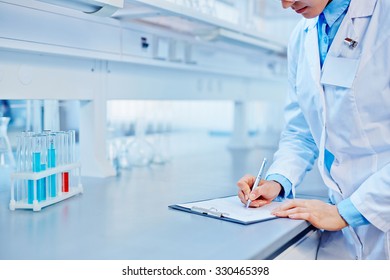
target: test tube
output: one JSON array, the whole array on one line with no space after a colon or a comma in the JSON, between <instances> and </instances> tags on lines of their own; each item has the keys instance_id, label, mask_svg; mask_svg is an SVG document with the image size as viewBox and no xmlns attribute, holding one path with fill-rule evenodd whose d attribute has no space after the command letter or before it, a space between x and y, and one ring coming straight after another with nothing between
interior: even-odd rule
<instances>
[{"instance_id":1,"label":"test tube","mask_svg":"<svg viewBox=\"0 0 390 280\"><path fill-rule=\"evenodd\" d=\"M65 132L61 132L61 148L62 152L61 157L61 164L64 165L69 164L69 134ZM65 193L69 192L69 173L70 172L66 171L62 173L62 192L66 192Z\"/></svg>"},{"instance_id":2,"label":"test tube","mask_svg":"<svg viewBox=\"0 0 390 280\"><path fill-rule=\"evenodd\" d=\"M41 142L41 154L40 171L45 171L47 168L47 160L48 142L48 138L46 133L42 133L40 134ZM43 178L38 181L38 194L39 192L38 199L39 201L46 200L47 192L47 178Z\"/></svg>"},{"instance_id":3,"label":"test tube","mask_svg":"<svg viewBox=\"0 0 390 280\"><path fill-rule=\"evenodd\" d=\"M38 135L34 135L33 137L32 148L32 171L34 172L38 172L40 171L41 153L41 140L39 136Z\"/></svg>"},{"instance_id":4,"label":"test tube","mask_svg":"<svg viewBox=\"0 0 390 280\"><path fill-rule=\"evenodd\" d=\"M68 131L69 137L69 149L70 163L75 163L76 161L75 144L76 146L76 134L75 130L70 130Z\"/></svg>"},{"instance_id":5,"label":"test tube","mask_svg":"<svg viewBox=\"0 0 390 280\"><path fill-rule=\"evenodd\" d=\"M17 136L17 140L16 159L16 172L22 172L22 159L21 159L23 143L24 140L22 134ZM19 201L23 200L22 194L23 184L23 180L16 179L15 184L14 191L12 199L16 200L14 201Z\"/></svg>"},{"instance_id":6,"label":"test tube","mask_svg":"<svg viewBox=\"0 0 390 280\"><path fill-rule=\"evenodd\" d=\"M44 144L42 156L44 159L41 164L42 170L43 171L48 169L48 151L50 143L50 138L51 130L47 129L43 130L44 141ZM44 178L45 192L45 198L46 200L50 193L49 180L50 182L50 176Z\"/></svg>"},{"instance_id":7,"label":"test tube","mask_svg":"<svg viewBox=\"0 0 390 280\"><path fill-rule=\"evenodd\" d=\"M34 173L42 171L41 170L41 151L42 147L41 143L42 139L40 135L37 134L33 136L33 141L32 162L32 170ZM36 197L34 198L41 202L43 196L42 191L42 183L39 179L36 183Z\"/></svg>"},{"instance_id":8,"label":"test tube","mask_svg":"<svg viewBox=\"0 0 390 280\"><path fill-rule=\"evenodd\" d=\"M33 134L29 132L26 136L25 147L25 171L28 172L32 172L33 152ZM32 180L27 180L27 202L32 205L34 198L34 181Z\"/></svg>"},{"instance_id":9,"label":"test tube","mask_svg":"<svg viewBox=\"0 0 390 280\"><path fill-rule=\"evenodd\" d=\"M33 133L29 131L25 131L22 135L23 136L21 156L21 171L24 172L31 172L32 168L31 151L32 146L31 145L32 138ZM28 203L32 203L33 197L33 181L31 180L23 180L22 183L23 187L22 188L22 194L23 200L27 200Z\"/></svg>"},{"instance_id":10,"label":"test tube","mask_svg":"<svg viewBox=\"0 0 390 280\"><path fill-rule=\"evenodd\" d=\"M69 148L68 153L69 163L72 164L76 163L76 154L75 150L76 142L76 134L75 130L69 130L68 133ZM69 185L71 186L75 185L75 170L73 170L70 172Z\"/></svg>"},{"instance_id":11,"label":"test tube","mask_svg":"<svg viewBox=\"0 0 390 280\"><path fill-rule=\"evenodd\" d=\"M41 170L41 140L39 136L34 134L28 138L27 148L28 150L26 158L27 158L28 171L36 172L40 172ZM39 199L40 194L38 188L38 183L33 180L28 180L28 203L31 204L36 200L40 200Z\"/></svg>"},{"instance_id":12,"label":"test tube","mask_svg":"<svg viewBox=\"0 0 390 280\"><path fill-rule=\"evenodd\" d=\"M48 138L49 144L48 142L47 157L47 167L50 168L55 168L56 166L57 161L56 142L56 134L54 133L50 133ZM50 197L56 197L57 195L57 178L56 174L54 174L49 176L48 181L49 189L49 193L48 193Z\"/></svg>"}]
</instances>

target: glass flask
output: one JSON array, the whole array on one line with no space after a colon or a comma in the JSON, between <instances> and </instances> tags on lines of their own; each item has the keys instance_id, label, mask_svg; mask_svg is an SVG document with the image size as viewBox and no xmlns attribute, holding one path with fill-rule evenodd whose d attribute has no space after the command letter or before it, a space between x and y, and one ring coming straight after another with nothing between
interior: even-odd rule
<instances>
[{"instance_id":1,"label":"glass flask","mask_svg":"<svg viewBox=\"0 0 390 280\"><path fill-rule=\"evenodd\" d=\"M0 117L0 168L14 168L15 166L15 161L10 143L7 132L10 119L9 117Z\"/></svg>"},{"instance_id":2,"label":"glass flask","mask_svg":"<svg viewBox=\"0 0 390 280\"><path fill-rule=\"evenodd\" d=\"M153 144L155 152L154 158L153 159L153 163L158 164L164 164L168 161L170 157L169 152L169 133L168 126L161 122L159 122L158 124L157 122L156 132L154 138Z\"/></svg>"},{"instance_id":3,"label":"glass flask","mask_svg":"<svg viewBox=\"0 0 390 280\"><path fill-rule=\"evenodd\" d=\"M129 161L127 153L127 148L130 143L130 141L126 139L121 139L117 142L119 143L116 151L114 156L115 156L113 160L113 164L117 164L119 170L120 169L129 169L131 168L131 164Z\"/></svg>"},{"instance_id":4,"label":"glass flask","mask_svg":"<svg viewBox=\"0 0 390 280\"><path fill-rule=\"evenodd\" d=\"M129 162L131 166L137 167L148 166L152 162L154 155L154 151L153 147L147 140L145 135L146 133L145 119L139 119L136 124L135 133L135 139L131 142L130 142L126 148L126 155Z\"/></svg>"}]
</instances>

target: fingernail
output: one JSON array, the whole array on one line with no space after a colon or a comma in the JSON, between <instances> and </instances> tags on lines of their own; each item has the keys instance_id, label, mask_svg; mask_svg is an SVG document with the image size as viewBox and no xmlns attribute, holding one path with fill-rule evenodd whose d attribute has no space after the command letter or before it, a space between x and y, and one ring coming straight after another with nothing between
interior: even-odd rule
<instances>
[{"instance_id":1,"label":"fingernail","mask_svg":"<svg viewBox=\"0 0 390 280\"><path fill-rule=\"evenodd\" d=\"M254 194L251 194L249 197L250 200L255 200L255 198L256 198Z\"/></svg>"}]
</instances>

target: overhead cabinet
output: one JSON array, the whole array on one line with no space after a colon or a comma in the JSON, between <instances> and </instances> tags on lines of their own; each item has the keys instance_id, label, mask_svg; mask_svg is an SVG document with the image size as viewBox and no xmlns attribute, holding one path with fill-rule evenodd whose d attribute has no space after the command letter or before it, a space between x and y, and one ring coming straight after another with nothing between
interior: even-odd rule
<instances>
[{"instance_id":1,"label":"overhead cabinet","mask_svg":"<svg viewBox=\"0 0 390 280\"><path fill-rule=\"evenodd\" d=\"M82 11L89 14L93 14L99 16L110 16L114 13L120 8L123 8L124 4L124 0L37 0L39 1L61 6Z\"/></svg>"}]
</instances>

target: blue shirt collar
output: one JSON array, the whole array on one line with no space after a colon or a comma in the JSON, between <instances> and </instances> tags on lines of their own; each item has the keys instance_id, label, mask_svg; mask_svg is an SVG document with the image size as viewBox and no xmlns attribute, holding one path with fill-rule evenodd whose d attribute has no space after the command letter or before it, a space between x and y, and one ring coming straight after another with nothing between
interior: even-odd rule
<instances>
[{"instance_id":1,"label":"blue shirt collar","mask_svg":"<svg viewBox=\"0 0 390 280\"><path fill-rule=\"evenodd\" d=\"M325 18L327 23L330 28L336 21L348 8L351 1L352 0L333 0L326 6L322 13Z\"/></svg>"}]
</instances>

